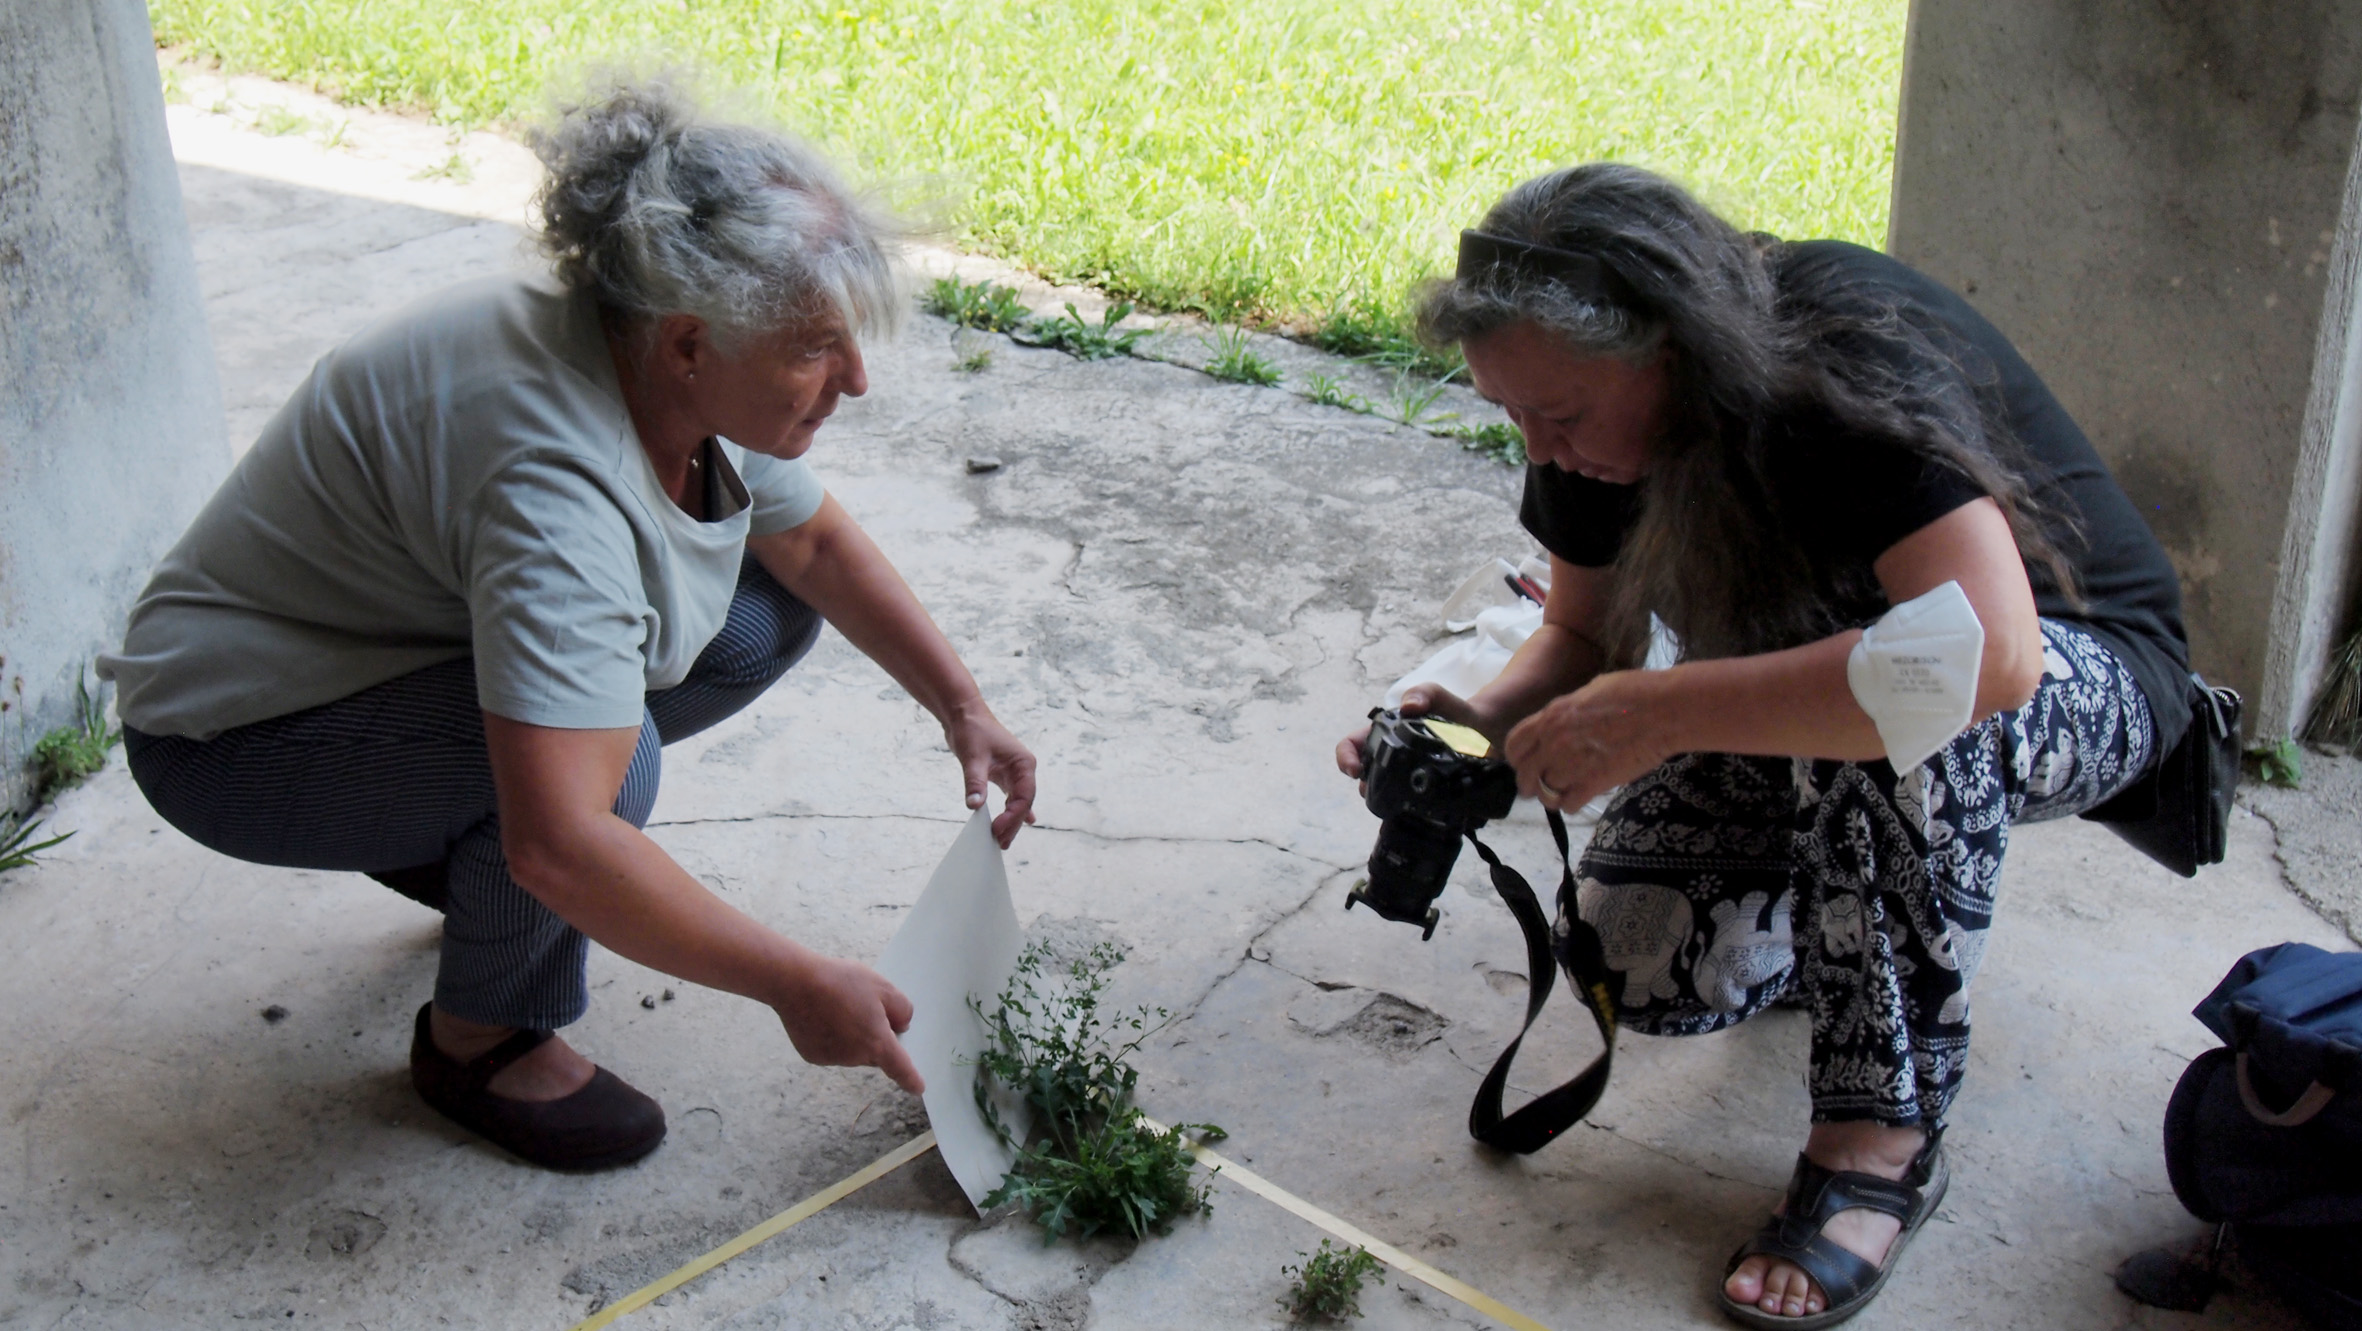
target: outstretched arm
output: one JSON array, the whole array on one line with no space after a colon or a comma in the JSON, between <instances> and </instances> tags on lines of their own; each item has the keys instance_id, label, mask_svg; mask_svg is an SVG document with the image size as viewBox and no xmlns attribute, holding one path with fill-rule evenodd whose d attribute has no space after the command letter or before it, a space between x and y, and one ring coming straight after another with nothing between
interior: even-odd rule
<instances>
[{"instance_id":1,"label":"outstretched arm","mask_svg":"<svg viewBox=\"0 0 2362 1331\"><path fill-rule=\"evenodd\" d=\"M679 978L749 997L774 1008L800 1055L815 1064L876 1066L913 1093L923 1089L918 1071L894 1036L910 1024L912 1005L895 987L865 966L816 953L745 915L697 882L639 829L611 811L637 744L637 728L578 730L539 726L483 714L509 870L521 886L563 920L618 954Z\"/></svg>"},{"instance_id":2,"label":"outstretched arm","mask_svg":"<svg viewBox=\"0 0 2362 1331\"><path fill-rule=\"evenodd\" d=\"M1034 823L1035 758L994 716L975 682L949 642L888 559L832 495L812 518L793 529L749 539L749 549L774 578L822 615L859 649L880 665L939 720L964 773L968 808L984 807L987 782L1001 786L1008 796L1003 811L993 822L994 837L1005 850L1022 824Z\"/></svg>"}]
</instances>

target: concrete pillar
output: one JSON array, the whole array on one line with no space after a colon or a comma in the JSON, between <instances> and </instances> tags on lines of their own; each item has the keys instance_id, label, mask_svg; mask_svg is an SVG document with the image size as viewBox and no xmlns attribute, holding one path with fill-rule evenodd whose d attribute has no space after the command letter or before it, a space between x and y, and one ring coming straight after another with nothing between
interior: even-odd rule
<instances>
[{"instance_id":1,"label":"concrete pillar","mask_svg":"<svg viewBox=\"0 0 2362 1331\"><path fill-rule=\"evenodd\" d=\"M2251 734L2263 739L2287 736L2303 728L2337 642L2355 627L2356 586L2362 567L2357 548L2362 541L2362 145L2349 166L2337 233L2333 242L2302 439L2291 487L2261 692Z\"/></svg>"},{"instance_id":2,"label":"concrete pillar","mask_svg":"<svg viewBox=\"0 0 2362 1331\"><path fill-rule=\"evenodd\" d=\"M2249 733L2286 732L2289 690L2268 687L2274 605L2309 420L2333 421L2339 398L2315 393L2326 289L2347 248L2338 245L2362 94L2362 7L2330 0L1985 0L1915 0L1910 20L1889 251L1959 289L2017 343L2089 434L2167 549L2182 577L2195 663L2203 673L2281 708ZM2328 313L2340 328L2349 316L2351 286L2342 286ZM2300 516L2305 550L2314 547L2318 512ZM2332 357L2342 375L2348 349L2340 333ZM2329 478L2325 442L2312 471Z\"/></svg>"},{"instance_id":3,"label":"concrete pillar","mask_svg":"<svg viewBox=\"0 0 2362 1331\"><path fill-rule=\"evenodd\" d=\"M219 392L164 115L151 32L142 0L10 0L0 7L0 703L0 800L19 801L31 742L69 717L77 672L120 633L124 614L150 569L225 473L228 462Z\"/></svg>"}]
</instances>

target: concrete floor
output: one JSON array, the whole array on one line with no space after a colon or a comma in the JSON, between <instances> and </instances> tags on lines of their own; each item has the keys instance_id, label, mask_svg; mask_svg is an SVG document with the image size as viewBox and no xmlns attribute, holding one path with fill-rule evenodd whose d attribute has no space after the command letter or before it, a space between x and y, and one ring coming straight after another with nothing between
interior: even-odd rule
<instances>
[{"instance_id":1,"label":"concrete floor","mask_svg":"<svg viewBox=\"0 0 2362 1331\"><path fill-rule=\"evenodd\" d=\"M955 373L947 327L921 318L872 357L872 395L840 412L813 457L959 643L998 710L1043 756L1041 819L1009 856L1019 913L1039 926L1128 945L1118 996L1181 1014L1144 1057L1144 1102L1156 1116L1221 1122L1237 1160L1555 1327L1722 1325L1711 1298L1723 1259L1773 1205L1805 1126L1802 1018L1784 1012L1700 1041L1631 1039L1595 1119L1533 1158L1491 1158L1464 1135L1466 1098L1522 1010L1522 953L1514 923L1463 868L1433 943L1340 904L1376 828L1327 757L1335 738L1439 636L1437 601L1480 557L1530 550L1513 519L1517 474L1410 429L1141 360L1088 363L1000 342L981 374ZM149 812L118 762L50 815L76 838L0 884L0 1005L10 1036L0 1047L0 1326L139 1328L230 1325L561 1327L908 1139L923 1119L876 1073L802 1066L762 1009L594 954L594 1008L569 1038L666 1103L674 1135L641 1166L587 1179L528 1169L425 1112L405 1083L409 1016L431 987L436 917L357 876L248 867L194 847ZM2211 1042L2186 1011L2244 950L2289 938L2347 944L2284 885L2271 825L2242 811L2226 864L2187 884L2078 821L2020 832L1977 998L1977 1046L1956 1117L1954 1190L1862 1327L2287 1327L2283 1313L2233 1290L2201 1318L2135 1309L2108 1280L2124 1254L2197 1229L2169 1194L2157 1143L2163 1103L2184 1062ZM319 353L374 315L440 283L526 261L512 220L531 176L513 144L468 139L473 183L415 177L456 150L432 127L355 115L339 148L242 128L269 101L342 118L290 90L188 77L173 120L236 440L246 441ZM1169 1239L1044 1249L1021 1223L979 1224L931 1156L621 1324L626 1327L1141 1328L1280 1325L1281 1266L1320 1235L1232 1186ZM750 911L825 950L874 958L962 820L956 774L928 718L834 634L769 696L734 721L672 750L653 832L688 868ZM1399 1278L1363 1297L1372 1329L1484 1324L1467 1310ZM1532 1090L1589 1057L1588 1020L1562 995L1520 1068ZM1539 821L1521 813L1499 841L1533 875L1548 861Z\"/></svg>"}]
</instances>

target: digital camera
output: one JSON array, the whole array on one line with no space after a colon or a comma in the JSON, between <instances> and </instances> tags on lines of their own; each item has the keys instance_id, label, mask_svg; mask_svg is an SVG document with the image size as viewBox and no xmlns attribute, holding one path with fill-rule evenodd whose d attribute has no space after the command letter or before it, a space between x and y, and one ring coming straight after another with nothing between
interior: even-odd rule
<instances>
[{"instance_id":1,"label":"digital camera","mask_svg":"<svg viewBox=\"0 0 2362 1331\"><path fill-rule=\"evenodd\" d=\"M1480 733L1455 724L1375 708L1363 755L1367 808L1382 821L1365 882L1348 893L1347 909L1360 902L1385 919L1422 926L1422 940L1430 939L1440 916L1433 904L1444 888L1465 834L1509 813L1517 797L1515 772L1507 762L1490 756L1490 744Z\"/></svg>"}]
</instances>

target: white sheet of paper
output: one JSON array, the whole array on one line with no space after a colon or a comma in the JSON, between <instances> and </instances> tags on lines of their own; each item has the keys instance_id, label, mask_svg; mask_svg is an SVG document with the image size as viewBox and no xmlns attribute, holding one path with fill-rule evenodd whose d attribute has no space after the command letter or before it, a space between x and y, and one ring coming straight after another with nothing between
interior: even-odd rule
<instances>
[{"instance_id":1,"label":"white sheet of paper","mask_svg":"<svg viewBox=\"0 0 2362 1331\"><path fill-rule=\"evenodd\" d=\"M915 1014L901 1039L927 1086L922 1099L942 1157L973 1205L1000 1184L1015 1157L990 1128L975 1102L976 1057L988 1044L985 1024L967 1005L972 994L989 1009L1014 971L1023 945L1000 849L992 839L988 814L980 808L958 836L878 962L877 969L912 1001ZM996 1093L994 1106L1014 1139L1022 1141L1029 1124L1027 1108L1020 1098Z\"/></svg>"}]
</instances>

